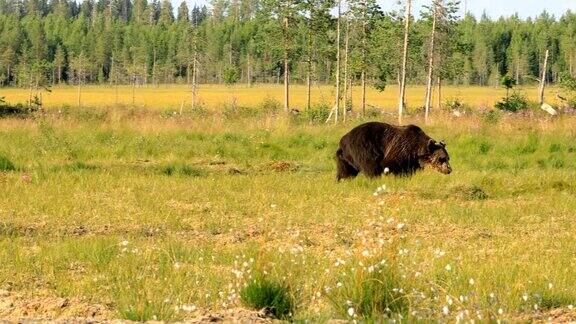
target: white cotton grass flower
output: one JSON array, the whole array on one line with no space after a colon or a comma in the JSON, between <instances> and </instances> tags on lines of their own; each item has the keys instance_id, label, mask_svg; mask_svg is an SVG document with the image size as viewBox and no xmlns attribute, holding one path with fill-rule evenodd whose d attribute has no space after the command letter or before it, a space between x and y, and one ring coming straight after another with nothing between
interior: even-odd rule
<instances>
[{"instance_id":1,"label":"white cotton grass flower","mask_svg":"<svg viewBox=\"0 0 576 324\"><path fill-rule=\"evenodd\" d=\"M498 314L500 315L504 314L504 310L501 308L498 309Z\"/></svg>"},{"instance_id":2,"label":"white cotton grass flower","mask_svg":"<svg viewBox=\"0 0 576 324\"><path fill-rule=\"evenodd\" d=\"M382 185L376 188L375 192L372 194L375 196L377 196L382 193L386 191L387 188L385 184Z\"/></svg>"},{"instance_id":3,"label":"white cotton grass flower","mask_svg":"<svg viewBox=\"0 0 576 324\"><path fill-rule=\"evenodd\" d=\"M196 310L196 306L192 305L183 305L179 308L182 310L186 312L192 312Z\"/></svg>"},{"instance_id":4,"label":"white cotton grass flower","mask_svg":"<svg viewBox=\"0 0 576 324\"><path fill-rule=\"evenodd\" d=\"M350 317L354 317L355 315L355 309L353 307L349 307L347 311L347 312Z\"/></svg>"},{"instance_id":5,"label":"white cotton grass flower","mask_svg":"<svg viewBox=\"0 0 576 324\"><path fill-rule=\"evenodd\" d=\"M451 271L452 269L451 265L449 264L448 263L445 267L446 272L447 271Z\"/></svg>"},{"instance_id":6,"label":"white cotton grass flower","mask_svg":"<svg viewBox=\"0 0 576 324\"><path fill-rule=\"evenodd\" d=\"M444 305L442 311L444 315L448 315L450 312L449 307L445 305L445 307Z\"/></svg>"},{"instance_id":7,"label":"white cotton grass flower","mask_svg":"<svg viewBox=\"0 0 576 324\"><path fill-rule=\"evenodd\" d=\"M385 167L384 170L384 174L386 174L390 173L390 169L387 167Z\"/></svg>"},{"instance_id":8,"label":"white cotton grass flower","mask_svg":"<svg viewBox=\"0 0 576 324\"><path fill-rule=\"evenodd\" d=\"M119 245L125 247L129 245L129 241L125 240L124 240L122 241L121 241Z\"/></svg>"},{"instance_id":9,"label":"white cotton grass flower","mask_svg":"<svg viewBox=\"0 0 576 324\"><path fill-rule=\"evenodd\" d=\"M472 278L469 279L469 284L472 285L476 284L475 283L475 280Z\"/></svg>"},{"instance_id":10,"label":"white cotton grass flower","mask_svg":"<svg viewBox=\"0 0 576 324\"><path fill-rule=\"evenodd\" d=\"M528 294L526 293L524 293L522 297L522 298L525 302L528 301Z\"/></svg>"},{"instance_id":11,"label":"white cotton grass flower","mask_svg":"<svg viewBox=\"0 0 576 324\"><path fill-rule=\"evenodd\" d=\"M569 306L568 304L568 309L571 310L575 309L574 308L574 307L571 303Z\"/></svg>"}]
</instances>

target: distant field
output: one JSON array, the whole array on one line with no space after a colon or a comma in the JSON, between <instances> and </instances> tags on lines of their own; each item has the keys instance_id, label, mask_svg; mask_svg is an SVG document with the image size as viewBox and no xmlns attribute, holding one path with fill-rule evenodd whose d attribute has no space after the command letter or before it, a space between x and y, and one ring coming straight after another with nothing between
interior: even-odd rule
<instances>
[{"instance_id":1,"label":"distant field","mask_svg":"<svg viewBox=\"0 0 576 324\"><path fill-rule=\"evenodd\" d=\"M294 304L290 314L296 320L358 319L459 320L575 320L576 288L576 222L576 119L566 116L554 120L540 114L535 118L493 114L462 117L439 116L425 130L430 136L447 141L454 171L449 177L427 170L409 178L358 179L336 183L333 157L340 137L362 119L341 126L265 114L241 116L215 114L166 116L156 109L178 102L178 93L185 96L185 88L142 89L150 109L137 113L124 107L100 111L71 109L67 114L54 113L29 119L0 119L0 319L94 317L101 319L164 320L207 319L208 314L251 321L260 319L243 301L246 285L259 277L285 286ZM85 99L95 104L111 104L111 89L90 87ZM74 103L74 89L63 87L47 98L47 104ZM500 90L472 88L464 92L473 100L500 95ZM245 103L261 101L264 88L243 89ZM206 86L200 95L217 103L219 89ZM8 90L7 99L14 101L22 90ZM299 98L303 88L297 87L293 98ZM278 97L281 88L268 87ZM108 95L95 95L104 89Z\"/></svg>"},{"instance_id":2,"label":"distant field","mask_svg":"<svg viewBox=\"0 0 576 324\"><path fill-rule=\"evenodd\" d=\"M267 96L283 103L283 87L279 85L256 85L252 87L241 85L228 87L221 85L200 85L198 89L198 102L208 108L222 107L231 103L234 97L238 105L245 106L254 106L260 104ZM179 109L184 102L185 107L190 104L190 88L184 85L161 85L157 87L149 85L142 87L136 87L134 101L136 106L151 109ZM490 106L505 95L505 90L500 88L469 86L444 86L442 96L444 101L451 99L457 99L473 107ZM82 105L89 107L111 106L117 104L132 105L132 86L120 86L117 93L115 87L103 85L104 86L85 86L82 91ZM43 92L44 103L48 107L59 107L63 105L77 106L77 88L70 86L59 86L53 88L51 93ZM389 111L395 111L397 106L398 88L394 86L388 86L384 92L379 92L370 87L367 88L367 104ZM334 87L328 86L312 87L312 100L314 105L322 103L331 106L334 100ZM423 106L425 90L424 86L409 86L407 90L407 106L414 108ZM25 102L28 97L28 90L17 88L0 88L0 96L4 96L9 103ZM291 86L291 104L293 108L303 109L306 102L306 87L299 85ZM537 101L537 86L517 89L533 101ZM556 103L556 89L549 88L546 95L547 101L551 103ZM358 106L360 102L360 87L354 87L353 103Z\"/></svg>"}]
</instances>

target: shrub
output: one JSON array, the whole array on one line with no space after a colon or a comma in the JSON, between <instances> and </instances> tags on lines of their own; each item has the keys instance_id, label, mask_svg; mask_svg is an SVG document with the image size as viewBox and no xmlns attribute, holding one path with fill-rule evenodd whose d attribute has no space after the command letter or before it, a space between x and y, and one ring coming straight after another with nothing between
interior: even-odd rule
<instances>
[{"instance_id":1,"label":"shrub","mask_svg":"<svg viewBox=\"0 0 576 324\"><path fill-rule=\"evenodd\" d=\"M240 294L241 299L245 306L258 310L263 310L268 314L280 319L285 319L292 316L294 308L294 303L290 294L290 289L284 285L267 279L257 275L256 279L252 280L248 285L243 288Z\"/></svg>"},{"instance_id":2,"label":"shrub","mask_svg":"<svg viewBox=\"0 0 576 324\"><path fill-rule=\"evenodd\" d=\"M2 96L0 103L0 118L3 117L13 116L14 117L26 117L26 114L27 115L34 111L25 107L21 104L12 105L8 104L4 101Z\"/></svg>"},{"instance_id":3,"label":"shrub","mask_svg":"<svg viewBox=\"0 0 576 324\"><path fill-rule=\"evenodd\" d=\"M306 115L309 121L315 123L320 123L325 122L328 117L330 113L331 108L326 104L319 104L306 111Z\"/></svg>"},{"instance_id":4,"label":"shrub","mask_svg":"<svg viewBox=\"0 0 576 324\"><path fill-rule=\"evenodd\" d=\"M496 103L495 108L505 111L514 112L520 111L528 108L528 100L521 94L516 92L511 95Z\"/></svg>"},{"instance_id":5,"label":"shrub","mask_svg":"<svg viewBox=\"0 0 576 324\"><path fill-rule=\"evenodd\" d=\"M268 114L275 114L282 110L282 104L277 100L269 96L267 96L262 103L258 107L263 113Z\"/></svg>"},{"instance_id":6,"label":"shrub","mask_svg":"<svg viewBox=\"0 0 576 324\"><path fill-rule=\"evenodd\" d=\"M16 169L13 163L5 156L1 154L0 155L0 172L12 171L16 170Z\"/></svg>"},{"instance_id":7,"label":"shrub","mask_svg":"<svg viewBox=\"0 0 576 324\"><path fill-rule=\"evenodd\" d=\"M501 117L499 112L494 110L490 110L492 111L489 111L483 115L483 120L486 124L493 125L497 124L499 122L500 118Z\"/></svg>"},{"instance_id":8,"label":"shrub","mask_svg":"<svg viewBox=\"0 0 576 324\"><path fill-rule=\"evenodd\" d=\"M451 112L456 111L468 113L472 112L472 110L470 106L462 102L460 98L450 98L444 102L443 108Z\"/></svg>"}]
</instances>

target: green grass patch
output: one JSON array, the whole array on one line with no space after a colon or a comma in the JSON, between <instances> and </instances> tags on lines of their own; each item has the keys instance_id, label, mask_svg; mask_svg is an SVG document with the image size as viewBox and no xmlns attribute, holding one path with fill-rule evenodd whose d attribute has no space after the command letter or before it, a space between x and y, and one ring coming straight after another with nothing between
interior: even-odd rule
<instances>
[{"instance_id":1,"label":"green grass patch","mask_svg":"<svg viewBox=\"0 0 576 324\"><path fill-rule=\"evenodd\" d=\"M254 279L249 282L242 290L240 294L242 302L246 306L255 310L263 310L268 314L280 319L287 319L293 316L295 305L290 292L290 288L286 285L264 277L263 275L257 275Z\"/></svg>"},{"instance_id":2,"label":"green grass patch","mask_svg":"<svg viewBox=\"0 0 576 324\"><path fill-rule=\"evenodd\" d=\"M0 172L15 171L16 169L17 168L15 166L9 158L2 154L0 154Z\"/></svg>"}]
</instances>

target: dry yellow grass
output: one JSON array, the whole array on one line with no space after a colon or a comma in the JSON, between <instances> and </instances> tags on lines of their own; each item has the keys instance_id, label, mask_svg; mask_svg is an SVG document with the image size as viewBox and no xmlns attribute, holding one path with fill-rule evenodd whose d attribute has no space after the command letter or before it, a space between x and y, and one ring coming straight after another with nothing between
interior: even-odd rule
<instances>
[{"instance_id":1,"label":"dry yellow grass","mask_svg":"<svg viewBox=\"0 0 576 324\"><path fill-rule=\"evenodd\" d=\"M246 85L239 85L228 87L221 85L200 85L198 89L198 102L207 107L217 107L231 103L234 97L238 105L245 106L254 106L262 102L265 98L270 97L282 102L283 98L283 85L257 85L250 87ZM189 106L191 97L190 88L185 85L167 85L136 87L134 94L134 102L136 106L157 109L178 108L182 105ZM475 107L492 106L497 100L505 95L505 89L491 87L465 86L445 86L442 93L443 101L457 98L464 103ZM83 87L81 98L83 106L96 107L120 104L131 105L133 101L132 86L120 86L117 91L113 86L100 85ZM50 93L46 92L42 93L45 106L51 108L65 105L76 106L78 101L77 88L72 86L56 86ZM384 92L379 92L372 88L368 88L367 97L367 105L394 111L397 106L398 87L389 85ZM334 86L315 86L312 90L312 100L314 104L323 103L332 105L334 96ZM410 108L423 106L425 86L409 86L407 90L407 103ZM20 88L5 88L0 91L0 96L4 96L9 103L25 102L28 97L28 90ZM305 105L306 99L306 87L301 85L293 85L291 89L290 99L292 108L302 109ZM532 101L536 101L538 90L536 86L517 89ZM548 88L546 95L547 100L554 104L557 100L555 88ZM354 87L353 102L356 107L360 101L360 87ZM437 100L434 98L435 105Z\"/></svg>"}]
</instances>

